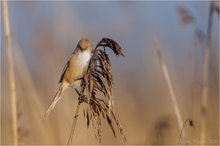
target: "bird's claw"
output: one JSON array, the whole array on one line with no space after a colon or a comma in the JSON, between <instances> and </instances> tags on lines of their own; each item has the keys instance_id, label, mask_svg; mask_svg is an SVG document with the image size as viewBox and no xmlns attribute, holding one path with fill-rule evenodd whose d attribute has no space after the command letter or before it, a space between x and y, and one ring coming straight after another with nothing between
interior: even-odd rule
<instances>
[{"instance_id":1,"label":"bird's claw","mask_svg":"<svg viewBox=\"0 0 220 146\"><path fill-rule=\"evenodd\" d=\"M86 96L85 95L81 95L81 97L80 95L78 99L80 103L87 101L86 100Z\"/></svg>"}]
</instances>

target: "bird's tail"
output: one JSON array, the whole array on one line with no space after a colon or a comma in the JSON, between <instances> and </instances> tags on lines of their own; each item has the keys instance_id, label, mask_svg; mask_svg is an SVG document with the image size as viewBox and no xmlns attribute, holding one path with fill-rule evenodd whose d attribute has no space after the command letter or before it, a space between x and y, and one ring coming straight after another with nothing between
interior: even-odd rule
<instances>
[{"instance_id":1,"label":"bird's tail","mask_svg":"<svg viewBox=\"0 0 220 146\"><path fill-rule=\"evenodd\" d=\"M46 120L51 112L54 108L57 103L60 99L62 94L68 87L68 85L64 83L62 83L59 88L56 94L55 95L55 96L47 109L47 110L44 116L45 120Z\"/></svg>"}]
</instances>

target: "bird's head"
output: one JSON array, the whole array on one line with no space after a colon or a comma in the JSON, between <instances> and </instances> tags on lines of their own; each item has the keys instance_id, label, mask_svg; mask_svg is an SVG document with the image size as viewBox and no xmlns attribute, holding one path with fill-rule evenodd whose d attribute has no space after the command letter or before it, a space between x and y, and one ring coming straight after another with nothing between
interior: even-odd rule
<instances>
[{"instance_id":1,"label":"bird's head","mask_svg":"<svg viewBox=\"0 0 220 146\"><path fill-rule=\"evenodd\" d=\"M78 43L78 48L82 51L91 51L92 49L92 45L91 41L90 41L87 39L81 39Z\"/></svg>"}]
</instances>

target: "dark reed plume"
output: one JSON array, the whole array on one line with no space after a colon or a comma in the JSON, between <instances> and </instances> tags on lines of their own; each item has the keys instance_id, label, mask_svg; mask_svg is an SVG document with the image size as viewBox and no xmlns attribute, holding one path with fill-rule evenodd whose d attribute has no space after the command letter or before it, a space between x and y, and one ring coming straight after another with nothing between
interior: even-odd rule
<instances>
[{"instance_id":1,"label":"dark reed plume","mask_svg":"<svg viewBox=\"0 0 220 146\"><path fill-rule=\"evenodd\" d=\"M213 9L213 11L215 11L218 15L219 17L220 9L220 2L216 0L217 1L212 0L214 1L211 1Z\"/></svg>"},{"instance_id":2,"label":"dark reed plume","mask_svg":"<svg viewBox=\"0 0 220 146\"><path fill-rule=\"evenodd\" d=\"M110 48L118 57L119 55L124 56L122 49L117 42L111 39L107 38L103 38L97 45L93 51L93 55L89 63L87 71L82 79L82 83L79 91L76 90L79 96L78 100L78 104L72 125L71 131L69 136L68 145L72 143L72 137L74 133L76 122L78 115L79 108L82 103L86 105L83 110L87 125L87 129L92 124L94 131L95 136L101 143L101 118L105 119L109 125L115 137L116 137L116 132L113 123L114 121L115 123L125 143L126 143L126 138L124 134L123 129L121 125L116 117L114 113L114 105L112 93L113 82L113 78L112 67L107 53L106 52L106 48ZM102 93L104 97L106 97L109 104L106 103L106 99L102 99L97 97L97 93Z\"/></svg>"},{"instance_id":3,"label":"dark reed plume","mask_svg":"<svg viewBox=\"0 0 220 146\"><path fill-rule=\"evenodd\" d=\"M205 33L199 28L198 23L196 18L191 11L187 8L183 6L178 6L176 9L176 11L180 17L180 24L184 26L190 25L194 26L195 31L195 35L196 43L198 43L202 44L204 42L205 38Z\"/></svg>"},{"instance_id":4,"label":"dark reed plume","mask_svg":"<svg viewBox=\"0 0 220 146\"><path fill-rule=\"evenodd\" d=\"M181 19L179 20L181 20L181 24L184 25L186 25L192 23L196 23L196 19L195 18L192 14L190 10L182 6L178 6L176 10L177 10L177 12L179 15Z\"/></svg>"}]
</instances>

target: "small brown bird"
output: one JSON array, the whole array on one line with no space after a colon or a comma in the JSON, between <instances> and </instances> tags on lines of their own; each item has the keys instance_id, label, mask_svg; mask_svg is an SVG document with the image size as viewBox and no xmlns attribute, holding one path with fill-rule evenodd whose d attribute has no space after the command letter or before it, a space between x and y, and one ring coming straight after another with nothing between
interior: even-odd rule
<instances>
[{"instance_id":1,"label":"small brown bird","mask_svg":"<svg viewBox=\"0 0 220 146\"><path fill-rule=\"evenodd\" d=\"M60 80L59 79L60 86L52 101L47 110L45 114L45 119L47 119L47 118L61 97L62 93L70 87L75 88L80 87L81 83L81 79L83 76L88 66L90 59L92 55L92 43L87 39L81 39L78 43L78 44L71 56L71 57L68 61L64 67Z\"/></svg>"}]
</instances>

